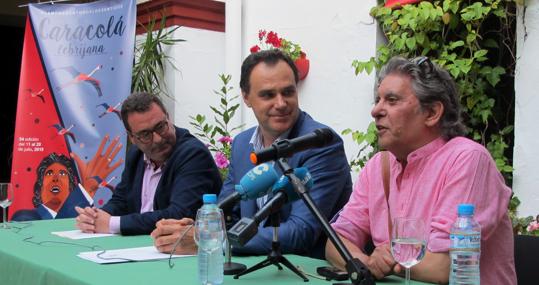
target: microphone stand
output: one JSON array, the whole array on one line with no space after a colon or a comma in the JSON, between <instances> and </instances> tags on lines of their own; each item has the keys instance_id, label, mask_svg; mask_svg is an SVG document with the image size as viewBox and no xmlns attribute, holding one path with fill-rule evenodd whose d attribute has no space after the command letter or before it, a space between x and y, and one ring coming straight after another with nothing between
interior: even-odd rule
<instances>
[{"instance_id":1,"label":"microphone stand","mask_svg":"<svg viewBox=\"0 0 539 285\"><path fill-rule=\"evenodd\" d=\"M223 265L224 273L224 275L234 275L239 273L243 271L247 268L246 265L240 263L232 262L231 244L229 241L228 236L225 232L225 240L226 244L225 251L225 261ZM232 219L230 215L227 213L228 214L224 214L226 228L229 228L229 225ZM223 210L223 213L225 213L225 210Z\"/></svg>"},{"instance_id":2,"label":"microphone stand","mask_svg":"<svg viewBox=\"0 0 539 285\"><path fill-rule=\"evenodd\" d=\"M231 245L228 239L228 237L225 233L226 238L225 239L227 246L226 244L225 251L225 261L223 265L224 273L224 275L234 275L239 273L243 271L247 268L246 265L240 263L236 263L231 261Z\"/></svg>"},{"instance_id":3,"label":"microphone stand","mask_svg":"<svg viewBox=\"0 0 539 285\"><path fill-rule=\"evenodd\" d=\"M280 264L285 266L303 279L304 282L309 282L308 278L300 271L287 259L282 255L280 247L280 243L278 239L278 232L280 224L280 214L278 210L268 216L270 226L273 227L273 231L272 248L266 259L239 273L232 278L237 279L241 276L265 267L271 265L275 265L279 271L283 269ZM267 222L264 226L268 226Z\"/></svg>"},{"instance_id":4,"label":"microphone stand","mask_svg":"<svg viewBox=\"0 0 539 285\"><path fill-rule=\"evenodd\" d=\"M368 269L358 258L354 258L337 235L324 216L320 212L318 208L308 193L305 187L294 173L293 170L287 162L285 157L275 161L280 167L284 175L288 177L293 187L295 192L299 194L302 199L311 212L322 226L324 231L343 259L346 263L346 269L350 279L354 285L374 285L375 281L371 273Z\"/></svg>"}]
</instances>

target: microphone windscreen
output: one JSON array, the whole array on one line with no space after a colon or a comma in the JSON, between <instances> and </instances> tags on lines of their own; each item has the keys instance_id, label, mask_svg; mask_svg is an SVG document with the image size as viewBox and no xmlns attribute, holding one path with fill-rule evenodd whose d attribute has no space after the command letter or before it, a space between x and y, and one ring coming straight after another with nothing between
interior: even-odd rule
<instances>
[{"instance_id":1,"label":"microphone windscreen","mask_svg":"<svg viewBox=\"0 0 539 285\"><path fill-rule=\"evenodd\" d=\"M272 187L272 193L276 193L283 190L286 194L289 202L297 200L300 198L298 194L295 191L291 183L287 177L283 175L279 179ZM311 189L313 185L313 181L312 177L310 173L306 167L301 167L294 169L294 174L301 182L306 188L307 190Z\"/></svg>"},{"instance_id":2,"label":"microphone windscreen","mask_svg":"<svg viewBox=\"0 0 539 285\"><path fill-rule=\"evenodd\" d=\"M242 177L239 184L235 187L237 192L241 194L243 200L255 199L259 197L263 196L270 190L272 186L279 178L279 177L273 166L267 163L263 163L254 167Z\"/></svg>"},{"instance_id":3,"label":"microphone windscreen","mask_svg":"<svg viewBox=\"0 0 539 285\"><path fill-rule=\"evenodd\" d=\"M314 132L317 136L319 138L317 146L320 147L324 146L330 143L333 139L334 134L333 133L329 128L318 128L320 129L316 129Z\"/></svg>"}]
</instances>

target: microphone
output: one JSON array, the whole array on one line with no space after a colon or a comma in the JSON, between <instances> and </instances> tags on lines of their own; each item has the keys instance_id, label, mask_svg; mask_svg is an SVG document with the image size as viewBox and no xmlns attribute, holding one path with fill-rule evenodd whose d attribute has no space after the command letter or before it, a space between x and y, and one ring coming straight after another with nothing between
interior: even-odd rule
<instances>
[{"instance_id":1,"label":"microphone","mask_svg":"<svg viewBox=\"0 0 539 285\"><path fill-rule=\"evenodd\" d=\"M235 205L240 200L251 200L265 195L272 189L272 185L279 179L279 177L273 166L267 163L263 163L254 167L243 176L240 181L239 184L235 185L235 192L220 201L217 206L222 209L227 209Z\"/></svg>"},{"instance_id":2,"label":"microphone","mask_svg":"<svg viewBox=\"0 0 539 285\"><path fill-rule=\"evenodd\" d=\"M287 176L283 175L279 179L272 187L272 191L275 195L281 191L285 192L287 198L287 202L291 202L300 199L299 195L295 192L294 188L291 183ZM313 181L312 176L306 167L300 167L295 169L294 170L294 175L299 178L301 182L307 189L311 189L313 185Z\"/></svg>"},{"instance_id":3,"label":"microphone","mask_svg":"<svg viewBox=\"0 0 539 285\"><path fill-rule=\"evenodd\" d=\"M228 237L231 244L235 246L243 246L257 234L258 230L258 225L271 214L281 209L284 204L297 200L300 198L295 191L292 184L287 177L283 175L274 185L272 189L274 196L269 200L266 203L252 218L244 217L233 226L228 232ZM303 167L294 169L294 173L299 179L306 189L310 189L313 184L312 177L306 167Z\"/></svg>"},{"instance_id":4,"label":"microphone","mask_svg":"<svg viewBox=\"0 0 539 285\"><path fill-rule=\"evenodd\" d=\"M269 147L262 150L250 153L250 159L253 164L258 164L284 157L288 157L298 152L311 148L322 147L330 143L333 139L333 132L328 128L319 128L308 134L292 139L286 139L275 142Z\"/></svg>"}]
</instances>

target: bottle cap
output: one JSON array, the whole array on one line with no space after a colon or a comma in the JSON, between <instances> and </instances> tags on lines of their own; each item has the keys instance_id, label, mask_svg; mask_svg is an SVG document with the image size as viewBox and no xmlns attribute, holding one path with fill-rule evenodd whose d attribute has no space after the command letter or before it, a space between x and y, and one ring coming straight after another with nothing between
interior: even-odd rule
<instances>
[{"instance_id":1,"label":"bottle cap","mask_svg":"<svg viewBox=\"0 0 539 285\"><path fill-rule=\"evenodd\" d=\"M473 215L474 213L475 206L472 204L459 204L458 207L458 215Z\"/></svg>"},{"instance_id":2,"label":"bottle cap","mask_svg":"<svg viewBox=\"0 0 539 285\"><path fill-rule=\"evenodd\" d=\"M217 200L217 198L216 194L203 194L203 203L206 204L216 204Z\"/></svg>"}]
</instances>

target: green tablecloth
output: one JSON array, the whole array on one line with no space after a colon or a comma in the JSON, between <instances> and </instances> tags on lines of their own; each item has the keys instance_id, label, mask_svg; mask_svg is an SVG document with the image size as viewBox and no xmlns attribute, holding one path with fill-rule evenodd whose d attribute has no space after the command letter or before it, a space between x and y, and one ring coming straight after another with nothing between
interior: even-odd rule
<instances>
[{"instance_id":1,"label":"green tablecloth","mask_svg":"<svg viewBox=\"0 0 539 285\"><path fill-rule=\"evenodd\" d=\"M16 224L10 229L0 229L0 284L18 285L43 284L59 285L66 284L153 284L157 285L166 284L198 284L197 277L197 266L196 257L190 257L174 259L175 265L171 270L168 265L168 260L145 262L136 262L102 265L85 260L76 256L79 252L90 251L92 246L98 246L109 250L114 249L147 246L152 245L152 239L148 236L119 236L77 240L66 239L50 234L54 231L74 230L74 219L69 219L36 221L28 225ZM269 266L236 279L231 276L225 276L224 284L283 284L300 284L304 283L300 278L286 268L280 271L274 266ZM292 255L285 256L295 265L299 266L309 273L315 273L316 267L328 265L325 261ZM264 259L264 255L254 257L234 257L233 261L243 263L249 267ZM391 277L376 284L404 284L404 279L397 277ZM310 282L305 284L323 284L328 285L333 283L308 276ZM411 284L425 284L417 281ZM55 242L64 242L69 244L61 244Z\"/></svg>"}]
</instances>

